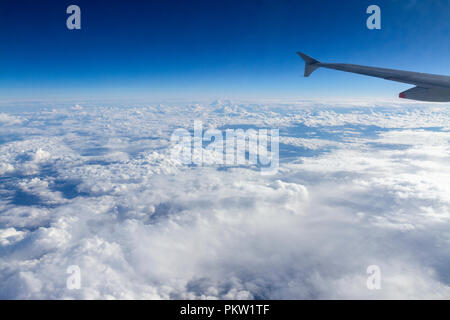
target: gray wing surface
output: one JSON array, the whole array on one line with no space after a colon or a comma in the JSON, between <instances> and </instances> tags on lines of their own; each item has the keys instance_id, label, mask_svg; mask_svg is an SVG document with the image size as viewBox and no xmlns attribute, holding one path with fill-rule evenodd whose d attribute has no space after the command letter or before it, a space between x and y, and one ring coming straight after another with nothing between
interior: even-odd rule
<instances>
[{"instance_id":1,"label":"gray wing surface","mask_svg":"<svg viewBox=\"0 0 450 320\"><path fill-rule=\"evenodd\" d=\"M296 52L305 62L305 69L304 76L307 77L314 71L320 67L370 76L393 81L417 85L416 86L399 94L399 97L402 98L422 101L443 102L450 102L450 76L423 73L390 69L341 63L323 63L300 52Z\"/></svg>"}]
</instances>

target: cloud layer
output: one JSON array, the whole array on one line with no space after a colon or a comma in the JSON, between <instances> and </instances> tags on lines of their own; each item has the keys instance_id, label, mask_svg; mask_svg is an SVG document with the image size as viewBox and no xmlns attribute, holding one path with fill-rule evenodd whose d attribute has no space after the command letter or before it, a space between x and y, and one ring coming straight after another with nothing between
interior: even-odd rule
<instances>
[{"instance_id":1,"label":"cloud layer","mask_svg":"<svg viewBox=\"0 0 450 320\"><path fill-rule=\"evenodd\" d=\"M42 108L19 112L0 112L0 298L13 299L129 299L229 299L439 298L450 299L450 127L449 105L352 102L336 104L314 102L292 103L240 103L218 101L211 104L173 104L136 107L102 107ZM280 167L277 174L266 176L250 167L184 166L171 158L170 134L177 128L192 129L194 119L202 121L205 128L280 128ZM381 290L369 290L366 285L369 265L378 265L381 271ZM66 286L69 265L78 265L81 271L81 289L69 290Z\"/></svg>"}]
</instances>

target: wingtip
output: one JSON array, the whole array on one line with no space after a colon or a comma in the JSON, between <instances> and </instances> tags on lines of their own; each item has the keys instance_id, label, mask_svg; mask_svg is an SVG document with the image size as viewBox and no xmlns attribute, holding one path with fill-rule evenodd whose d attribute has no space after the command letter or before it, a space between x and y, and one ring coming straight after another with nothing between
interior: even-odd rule
<instances>
[{"instance_id":1,"label":"wingtip","mask_svg":"<svg viewBox=\"0 0 450 320\"><path fill-rule=\"evenodd\" d=\"M309 57L308 56L302 52L298 51L295 53L300 57L304 59Z\"/></svg>"},{"instance_id":2,"label":"wingtip","mask_svg":"<svg viewBox=\"0 0 450 320\"><path fill-rule=\"evenodd\" d=\"M298 51L297 52L297 53L305 62L309 64L313 64L315 63L319 64L321 63L317 60L309 56L302 52Z\"/></svg>"},{"instance_id":3,"label":"wingtip","mask_svg":"<svg viewBox=\"0 0 450 320\"><path fill-rule=\"evenodd\" d=\"M321 63L315 59L303 53L298 51L297 54L304 60L305 64L305 66L304 77L308 77L311 73L321 66Z\"/></svg>"}]
</instances>

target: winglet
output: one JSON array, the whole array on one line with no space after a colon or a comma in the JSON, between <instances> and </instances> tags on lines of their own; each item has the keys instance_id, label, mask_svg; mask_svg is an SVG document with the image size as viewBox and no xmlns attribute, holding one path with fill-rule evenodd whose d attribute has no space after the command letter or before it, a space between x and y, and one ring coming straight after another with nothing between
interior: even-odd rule
<instances>
[{"instance_id":1,"label":"winglet","mask_svg":"<svg viewBox=\"0 0 450 320\"><path fill-rule=\"evenodd\" d=\"M305 62L305 67L304 76L307 77L314 71L321 66L321 63L318 61L301 52L297 52L297 53Z\"/></svg>"}]
</instances>

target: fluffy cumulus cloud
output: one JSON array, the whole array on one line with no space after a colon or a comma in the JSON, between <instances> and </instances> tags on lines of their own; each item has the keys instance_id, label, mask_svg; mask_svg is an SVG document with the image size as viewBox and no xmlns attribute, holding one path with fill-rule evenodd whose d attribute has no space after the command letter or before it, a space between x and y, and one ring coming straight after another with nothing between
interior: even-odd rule
<instances>
[{"instance_id":1,"label":"fluffy cumulus cloud","mask_svg":"<svg viewBox=\"0 0 450 320\"><path fill-rule=\"evenodd\" d=\"M157 104L137 107L79 106L53 109L43 107L17 112L8 109L0 114L0 298L9 299L218 299L345 299L450 298L450 105L354 101L338 103L281 101L247 102L217 101L210 104ZM280 163L276 174L264 175L257 166L184 165L172 156L171 134L180 127L192 132L194 120L201 120L204 129L280 129ZM380 288L367 287L369 266L377 266L380 278ZM69 286L71 265L80 270L80 289Z\"/></svg>"}]
</instances>

